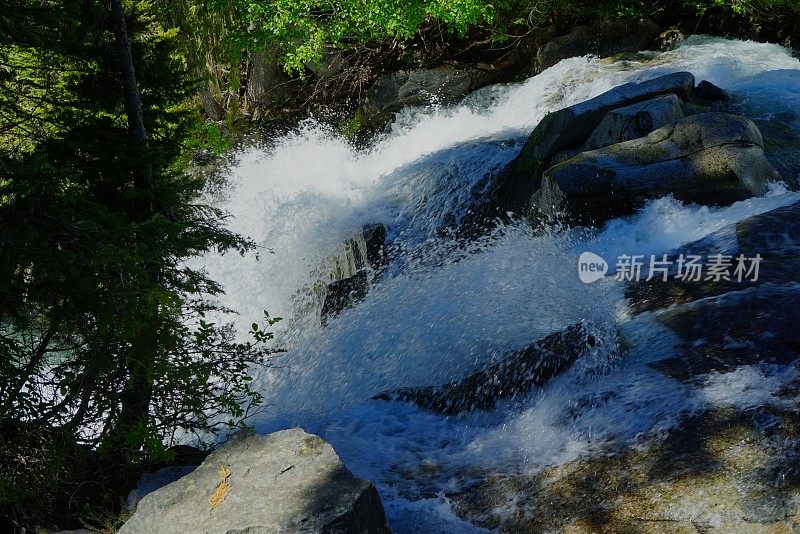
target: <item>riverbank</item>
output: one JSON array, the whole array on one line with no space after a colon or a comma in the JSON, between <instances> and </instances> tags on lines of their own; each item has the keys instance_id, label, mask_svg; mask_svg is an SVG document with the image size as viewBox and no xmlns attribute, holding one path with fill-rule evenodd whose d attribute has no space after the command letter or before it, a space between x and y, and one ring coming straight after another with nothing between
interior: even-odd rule
<instances>
[{"instance_id":1,"label":"riverbank","mask_svg":"<svg viewBox=\"0 0 800 534\"><path fill-rule=\"evenodd\" d=\"M593 54L602 57L645 50L667 50L693 33L776 43L788 48L800 49L800 7L788 1L761 0L745 3L672 0L654 5L625 1L602 3L558 1L542 6L528 6L523 3L501 7L493 23L477 23L463 34L452 33L439 26L421 26L419 33L408 39L378 38L366 44L350 43L327 47L319 62L308 61L302 71L287 75L279 54L248 54L236 76L223 64L208 63L208 73L199 101L208 120L219 123L226 135L267 137L308 116L324 121L351 138L362 141L392 118L390 113L406 105L451 104L483 85L520 81L565 58ZM398 78L400 72L409 74Z\"/></svg>"}]
</instances>

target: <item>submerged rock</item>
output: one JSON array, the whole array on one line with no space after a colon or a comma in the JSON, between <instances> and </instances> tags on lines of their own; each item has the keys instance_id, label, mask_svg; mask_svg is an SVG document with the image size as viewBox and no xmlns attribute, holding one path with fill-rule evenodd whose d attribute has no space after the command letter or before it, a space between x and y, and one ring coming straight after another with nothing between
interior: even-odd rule
<instances>
[{"instance_id":1,"label":"submerged rock","mask_svg":"<svg viewBox=\"0 0 800 534\"><path fill-rule=\"evenodd\" d=\"M629 214L649 199L671 194L678 200L710 205L724 205L753 196L766 194L768 182L781 178L764 155L762 138L756 126L746 118L722 113L699 113L685 118L671 125L658 129L645 137L582 153L548 170L543 174L540 188L530 200L534 216L550 220L562 219L575 224L599 224L613 217Z\"/></svg>"},{"instance_id":2,"label":"submerged rock","mask_svg":"<svg viewBox=\"0 0 800 534\"><path fill-rule=\"evenodd\" d=\"M582 324L577 324L550 335L522 350L514 352L499 362L476 372L461 380L438 386L415 388L406 388L379 395L377 399L412 402L425 409L448 414L454 414L477 409L488 410L493 408L498 400L510 398L526 393L567 369L577 360L597 349L601 342Z\"/></svg>"},{"instance_id":3,"label":"submerged rock","mask_svg":"<svg viewBox=\"0 0 800 534\"><path fill-rule=\"evenodd\" d=\"M331 446L320 438L295 428L263 436L252 436L236 440L215 451L194 472L142 498L134 514L120 530L120 534L177 534L194 533L227 534L239 533L262 534L281 532L390 533L376 488L369 482L355 477L342 463Z\"/></svg>"}]
</instances>

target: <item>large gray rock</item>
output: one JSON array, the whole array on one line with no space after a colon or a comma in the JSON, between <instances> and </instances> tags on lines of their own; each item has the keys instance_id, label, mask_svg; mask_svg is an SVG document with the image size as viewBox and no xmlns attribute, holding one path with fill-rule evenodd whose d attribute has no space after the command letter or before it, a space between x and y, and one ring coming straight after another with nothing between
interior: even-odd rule
<instances>
[{"instance_id":1,"label":"large gray rock","mask_svg":"<svg viewBox=\"0 0 800 534\"><path fill-rule=\"evenodd\" d=\"M320 438L295 428L263 436L252 436L236 440L215 451L192 473L144 497L133 515L120 530L120 534L183 534L187 533L230 534L239 533L260 534L288 532L365 533L390 533L377 491L370 482L355 477L342 463L331 446Z\"/></svg>"},{"instance_id":2,"label":"large gray rock","mask_svg":"<svg viewBox=\"0 0 800 534\"><path fill-rule=\"evenodd\" d=\"M624 84L586 101L557 111L546 116L531 135L522 153L543 161L561 150L580 143L590 135L609 111L638 102L649 100L658 95L674 94L683 99L689 99L692 95L695 80L693 74L686 72L679 72L637 83L633 82Z\"/></svg>"},{"instance_id":3,"label":"large gray rock","mask_svg":"<svg viewBox=\"0 0 800 534\"><path fill-rule=\"evenodd\" d=\"M645 136L656 130L684 118L680 100L675 94L669 94L613 110L608 112L579 150L580 152L589 151Z\"/></svg>"},{"instance_id":4,"label":"large gray rock","mask_svg":"<svg viewBox=\"0 0 800 534\"><path fill-rule=\"evenodd\" d=\"M617 338L610 340L600 339L585 325L580 323L547 336L522 350L511 353L502 360L476 372L461 380L438 386L415 388L405 388L379 395L378 399L412 402L425 409L447 414L454 414L477 409L488 410L494 408L497 401L526 393L567 369L579 358L604 347L616 350Z\"/></svg>"},{"instance_id":5,"label":"large gray rock","mask_svg":"<svg viewBox=\"0 0 800 534\"><path fill-rule=\"evenodd\" d=\"M781 178L764 156L762 139L757 127L747 119L723 113L700 113L655 131L648 136L580 154L548 170L543 174L540 189L530 198L532 212L546 220L562 219L574 224L599 224L610 218L631 213L649 199L671 194L678 200L710 205L723 205L767 192L767 182Z\"/></svg>"},{"instance_id":6,"label":"large gray rock","mask_svg":"<svg viewBox=\"0 0 800 534\"><path fill-rule=\"evenodd\" d=\"M153 472L143 473L137 485L128 495L125 504L127 510L132 511L137 505L143 497L187 475L196 469L197 465L181 465L166 467Z\"/></svg>"},{"instance_id":7,"label":"large gray rock","mask_svg":"<svg viewBox=\"0 0 800 534\"><path fill-rule=\"evenodd\" d=\"M648 49L653 45L660 32L659 26L648 20L620 20L618 21L601 22L590 26L579 26L566 35L557 37L547 43L538 50L536 57L536 71L541 71L557 63L563 59L591 54L602 57L627 52L635 52Z\"/></svg>"},{"instance_id":8,"label":"large gray rock","mask_svg":"<svg viewBox=\"0 0 800 534\"><path fill-rule=\"evenodd\" d=\"M651 99L658 96L673 94L685 101L692 96L695 80L693 74L686 72L680 72L637 83L627 83L591 99L546 115L531 134L517 157L496 179L489 195L488 210L502 213L511 212L521 215L528 215L531 195L539 189L543 172L550 167L552 158L562 151L579 148L595 130L608 112L626 106Z\"/></svg>"},{"instance_id":9,"label":"large gray rock","mask_svg":"<svg viewBox=\"0 0 800 534\"><path fill-rule=\"evenodd\" d=\"M398 71L382 77L377 80L367 93L362 108L365 117L368 122L384 121L389 114L407 106L417 106L435 104L451 104L457 102L469 93L487 84L493 76L478 69L456 69L449 66L430 69L408 70Z\"/></svg>"}]
</instances>

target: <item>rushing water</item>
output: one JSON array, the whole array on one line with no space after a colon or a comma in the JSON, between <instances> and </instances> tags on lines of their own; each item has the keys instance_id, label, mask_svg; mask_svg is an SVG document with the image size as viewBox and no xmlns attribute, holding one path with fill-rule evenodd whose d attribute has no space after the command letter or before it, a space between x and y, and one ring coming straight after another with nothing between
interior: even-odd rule
<instances>
[{"instance_id":1,"label":"rushing water","mask_svg":"<svg viewBox=\"0 0 800 534\"><path fill-rule=\"evenodd\" d=\"M744 403L767 398L781 378L764 369L745 369L713 377L702 387L690 390L645 365L669 353L672 337L644 318L630 319L623 306L619 284L610 279L586 286L577 279L576 260L581 251L590 250L607 257L664 252L746 217L800 200L800 195L774 183L768 195L721 208L684 205L670 198L657 199L629 218L615 220L596 232L557 232L536 236L523 224L501 227L464 249L448 239L446 229L463 218L493 173L516 155L523 139L547 112L590 98L622 83L685 69L734 93L744 115L765 120L780 114L800 129L800 62L781 46L694 37L672 52L647 54L636 60L612 62L589 58L568 59L523 83L485 88L454 107L405 110L369 149L358 151L328 128L310 120L265 148L249 148L238 154L221 205L233 215L230 226L260 243L259 256L206 256L204 266L228 291L222 302L239 312L242 326L259 319L264 309L286 318L276 333L288 352L276 359L276 367L256 378L269 406L256 423L261 433L298 425L329 440L353 472L377 483L393 528L399 532L464 532L477 528L459 521L450 508L444 492L459 490L470 477L492 472L529 472L554 463L568 461L609 443L625 443L670 427L681 414L712 404ZM373 395L396 387L438 384L462 377L488 361L582 319L602 330L618 324L631 348L620 358L601 350L519 402L501 404L496 410L449 417L426 412L404 403L369 400ZM389 228L389 239L405 251L364 301L321 326L308 296L324 258L364 224L380 222Z\"/></svg>"}]
</instances>

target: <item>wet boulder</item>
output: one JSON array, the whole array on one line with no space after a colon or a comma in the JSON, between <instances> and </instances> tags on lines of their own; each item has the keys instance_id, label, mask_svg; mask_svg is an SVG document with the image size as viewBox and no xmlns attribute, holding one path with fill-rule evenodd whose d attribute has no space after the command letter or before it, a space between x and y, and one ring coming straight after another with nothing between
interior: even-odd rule
<instances>
[{"instance_id":1,"label":"wet boulder","mask_svg":"<svg viewBox=\"0 0 800 534\"><path fill-rule=\"evenodd\" d=\"M502 213L511 212L521 215L528 215L531 195L540 187L542 174L552 165L554 156L566 150L577 149L588 139L610 111L665 95L673 94L683 100L691 98L695 81L694 76L687 72L678 72L638 83L632 82L621 85L591 99L546 115L530 135L519 154L500 174L495 180L487 202L490 210Z\"/></svg>"},{"instance_id":2,"label":"wet boulder","mask_svg":"<svg viewBox=\"0 0 800 534\"><path fill-rule=\"evenodd\" d=\"M710 102L730 102L732 99L731 95L726 91L711 83L705 80L704 80L697 84L694 94L695 99L699 101Z\"/></svg>"},{"instance_id":3,"label":"wet boulder","mask_svg":"<svg viewBox=\"0 0 800 534\"><path fill-rule=\"evenodd\" d=\"M656 39L657 48L662 51L667 51L674 50L680 43L686 39L686 35L681 30L678 26L673 26L662 32Z\"/></svg>"},{"instance_id":4,"label":"wet boulder","mask_svg":"<svg viewBox=\"0 0 800 534\"><path fill-rule=\"evenodd\" d=\"M608 344L591 332L589 326L579 323L545 337L522 350L513 352L500 361L476 372L463 379L442 385L416 388L405 388L379 395L377 399L411 402L425 409L450 415L477 409L488 410L494 408L497 401L511 398L528 392L533 388L543 384L568 368L581 357L609 345L616 351L616 340Z\"/></svg>"},{"instance_id":5,"label":"wet boulder","mask_svg":"<svg viewBox=\"0 0 800 534\"><path fill-rule=\"evenodd\" d=\"M198 468L180 479L143 497L133 515L119 530L120 534L183 534L189 532L224 534L242 533L263 534L278 532L329 532L358 534L390 532L381 502L375 487L368 481L357 478L346 468L330 445L318 437L295 428L263 436L253 436L237 439L213 452Z\"/></svg>"},{"instance_id":6,"label":"wet boulder","mask_svg":"<svg viewBox=\"0 0 800 534\"><path fill-rule=\"evenodd\" d=\"M689 380L713 371L726 372L739 366L763 363L788 364L800 357L800 336L795 326L800 318L800 290L797 285L800 277L800 201L729 225L697 241L688 244L666 254L673 263L665 278L630 282L626 288L627 304L634 313L653 312L652 318L675 334L674 354L651 365L670 377L681 380ZM698 259L702 274L697 277L680 276L677 258L687 259L693 256ZM723 277L708 276L710 265L714 258L726 258ZM751 270L757 257L757 271ZM741 256L744 268L738 271Z\"/></svg>"},{"instance_id":7,"label":"wet boulder","mask_svg":"<svg viewBox=\"0 0 800 534\"><path fill-rule=\"evenodd\" d=\"M325 289L325 295L321 312L321 318L323 325L327 318L336 315L347 308L366 297L368 290L368 275L366 271L360 271L355 274L344 279L335 281L328 284Z\"/></svg>"},{"instance_id":8,"label":"wet boulder","mask_svg":"<svg viewBox=\"0 0 800 534\"><path fill-rule=\"evenodd\" d=\"M367 224L362 229L362 235L364 242L364 258L369 266L373 271L378 272L384 269L388 262L388 253L386 241L387 235L386 227L382 224Z\"/></svg>"},{"instance_id":9,"label":"wet boulder","mask_svg":"<svg viewBox=\"0 0 800 534\"><path fill-rule=\"evenodd\" d=\"M589 136L609 111L625 106L650 99L660 95L674 94L683 99L690 99L694 86L694 76L687 72L678 72L638 83L632 82L624 84L586 101L557 111L544 118L531 135L522 152L520 157L534 157L539 160L547 159L560 150L575 144L579 144Z\"/></svg>"},{"instance_id":10,"label":"wet boulder","mask_svg":"<svg viewBox=\"0 0 800 534\"><path fill-rule=\"evenodd\" d=\"M669 94L644 101L610 111L606 115L579 150L581 152L593 150L626 141L646 136L655 130L677 121L684 117L681 105L682 101L675 94Z\"/></svg>"},{"instance_id":11,"label":"wet boulder","mask_svg":"<svg viewBox=\"0 0 800 534\"><path fill-rule=\"evenodd\" d=\"M385 267L388 261L388 254L386 240L387 233L385 225L380 224L367 224L343 241L341 245L323 261L322 268L333 281L342 280L357 274L365 270L380 271Z\"/></svg>"},{"instance_id":12,"label":"wet boulder","mask_svg":"<svg viewBox=\"0 0 800 534\"><path fill-rule=\"evenodd\" d=\"M471 92L493 81L492 75L479 69L458 69L451 67L439 67L434 69L401 70L379 78L368 91L361 109L366 120L371 123L377 123L386 120L390 114L408 106L419 106L435 104L451 104L456 103Z\"/></svg>"},{"instance_id":13,"label":"wet boulder","mask_svg":"<svg viewBox=\"0 0 800 534\"><path fill-rule=\"evenodd\" d=\"M364 226L358 234L346 240L340 249L326 259L324 267L332 280L320 289L322 305L320 315L322 324L328 319L366 297L370 284L378 278L388 264L388 249L386 241L387 234L386 227L381 224L369 224Z\"/></svg>"},{"instance_id":14,"label":"wet boulder","mask_svg":"<svg viewBox=\"0 0 800 534\"><path fill-rule=\"evenodd\" d=\"M760 285L673 307L655 314L656 321L670 329L680 341L674 347L675 355L651 365L670 377L685 380L714 371L730 371L740 366L761 363L786 365L800 358L800 331L796 326L800 320L800 289L794 284L781 285L770 283Z\"/></svg>"},{"instance_id":15,"label":"wet boulder","mask_svg":"<svg viewBox=\"0 0 800 534\"><path fill-rule=\"evenodd\" d=\"M749 119L722 113L699 113L659 129L645 137L582 153L547 170L542 176L540 189L530 199L532 216L545 220L564 220L570 223L583 225L600 224L613 217L630 214L647 200L670 194L679 200L707 205L723 205L767 193L767 182L781 178L764 155L762 137L757 127Z\"/></svg>"}]
</instances>

